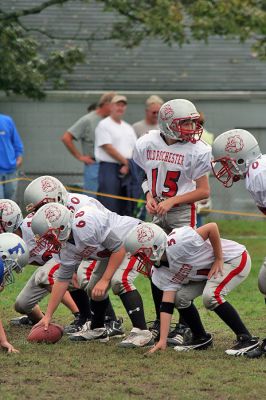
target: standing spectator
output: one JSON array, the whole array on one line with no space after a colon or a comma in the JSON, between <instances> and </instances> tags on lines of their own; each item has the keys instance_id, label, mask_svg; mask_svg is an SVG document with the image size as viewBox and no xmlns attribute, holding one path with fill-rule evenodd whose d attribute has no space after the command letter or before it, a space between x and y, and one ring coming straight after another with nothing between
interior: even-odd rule
<instances>
[{"instance_id":1,"label":"standing spectator","mask_svg":"<svg viewBox=\"0 0 266 400\"><path fill-rule=\"evenodd\" d=\"M158 120L158 114L161 107L164 102L162 98L156 95L151 95L146 101L145 115L145 119L138 121L133 124L133 128L138 138L142 136L146 133L151 130L157 130L159 129Z\"/></svg>"},{"instance_id":2,"label":"standing spectator","mask_svg":"<svg viewBox=\"0 0 266 400\"><path fill-rule=\"evenodd\" d=\"M101 121L96 128L95 154L96 160L100 162L99 171L99 192L119 196L127 196L127 189L126 187L128 179L131 175L134 165L131 161L134 147L136 142L136 135L132 127L122 119L127 107L127 98L122 95L117 95L112 98L110 116ZM127 215L128 207L127 201L109 197L99 196L99 199L106 208L121 215Z\"/></svg>"},{"instance_id":3,"label":"standing spectator","mask_svg":"<svg viewBox=\"0 0 266 400\"><path fill-rule=\"evenodd\" d=\"M17 168L22 164L23 144L14 122L11 117L6 115L0 114L0 183L0 198L4 198L14 200L16 200L17 184L16 177L17 179ZM13 180L10 182L8 181Z\"/></svg>"},{"instance_id":4,"label":"standing spectator","mask_svg":"<svg viewBox=\"0 0 266 400\"><path fill-rule=\"evenodd\" d=\"M95 110L93 110L76 121L63 135L61 139L72 155L80 161L84 163L84 189L97 192L98 188L98 173L99 165L95 160L94 153L95 131L96 127L103 117L104 118L110 114L110 102L115 94L113 91L102 95ZM79 151L73 141L78 139L81 143L82 153ZM90 193L92 197L94 196Z\"/></svg>"}]
</instances>

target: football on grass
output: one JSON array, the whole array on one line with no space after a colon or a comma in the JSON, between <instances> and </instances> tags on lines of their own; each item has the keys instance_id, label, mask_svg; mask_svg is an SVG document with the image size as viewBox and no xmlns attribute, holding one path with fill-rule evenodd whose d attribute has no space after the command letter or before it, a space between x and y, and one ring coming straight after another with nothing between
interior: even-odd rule
<instances>
[{"instance_id":1,"label":"football on grass","mask_svg":"<svg viewBox=\"0 0 266 400\"><path fill-rule=\"evenodd\" d=\"M34 343L55 343L59 341L63 335L63 327L59 325L54 323L50 323L48 327L48 330L44 330L44 326L33 326L27 338L28 341Z\"/></svg>"}]
</instances>

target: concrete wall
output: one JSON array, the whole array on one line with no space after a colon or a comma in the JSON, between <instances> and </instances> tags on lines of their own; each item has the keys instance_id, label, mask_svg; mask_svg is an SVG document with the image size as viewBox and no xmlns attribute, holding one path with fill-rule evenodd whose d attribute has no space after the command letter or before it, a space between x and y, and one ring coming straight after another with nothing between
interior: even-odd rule
<instances>
[{"instance_id":1,"label":"concrete wall","mask_svg":"<svg viewBox=\"0 0 266 400\"><path fill-rule=\"evenodd\" d=\"M0 112L10 115L14 118L25 146L25 157L23 170L27 176L34 177L43 174L55 175L67 184L73 184L82 181L82 164L71 156L62 143L60 137L66 129L74 123L78 118L86 113L87 106L98 99L102 92L48 92L45 101L39 102L33 101L20 97L7 97L3 94L0 95ZM242 128L250 130L258 139L262 152L266 154L266 92L157 92L165 101L174 98L186 98L191 100L196 104L197 109L204 112L206 119L206 128L217 135L231 128ZM224 189L221 184L211 177L213 208L219 209L257 212L253 202L246 191L241 181L231 189ZM143 118L145 100L152 92L122 92L128 96L129 103L127 112L124 119L131 123Z\"/></svg>"}]
</instances>

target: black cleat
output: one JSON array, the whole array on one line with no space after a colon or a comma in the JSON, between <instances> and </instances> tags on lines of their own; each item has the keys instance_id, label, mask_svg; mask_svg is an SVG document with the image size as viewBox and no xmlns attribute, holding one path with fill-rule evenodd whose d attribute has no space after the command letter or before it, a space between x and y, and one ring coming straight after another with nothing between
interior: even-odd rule
<instances>
[{"instance_id":1,"label":"black cleat","mask_svg":"<svg viewBox=\"0 0 266 400\"><path fill-rule=\"evenodd\" d=\"M191 337L191 340L186 342L183 344L178 345L174 347L174 350L180 352L184 352L192 350L204 350L213 345L213 339L211 334L207 333L206 334L204 337L196 338Z\"/></svg>"},{"instance_id":2,"label":"black cleat","mask_svg":"<svg viewBox=\"0 0 266 400\"><path fill-rule=\"evenodd\" d=\"M109 338L124 337L125 335L125 334L122 327L123 319L121 316L119 319L115 321L113 320L106 322L105 325Z\"/></svg>"},{"instance_id":3,"label":"black cleat","mask_svg":"<svg viewBox=\"0 0 266 400\"><path fill-rule=\"evenodd\" d=\"M33 326L34 324L34 322L26 315L22 315L24 316L16 317L11 319L10 322L11 325L20 326Z\"/></svg>"},{"instance_id":4,"label":"black cleat","mask_svg":"<svg viewBox=\"0 0 266 400\"><path fill-rule=\"evenodd\" d=\"M262 357L266 357L266 337L259 346L259 347L256 348L247 352L245 355L246 357L250 359L254 359Z\"/></svg>"},{"instance_id":5,"label":"black cleat","mask_svg":"<svg viewBox=\"0 0 266 400\"><path fill-rule=\"evenodd\" d=\"M245 354L251 350L256 349L259 345L259 343L258 338L243 334L244 335L238 335L237 338L237 343L231 348L225 351L226 354L229 355L237 356L241 356Z\"/></svg>"},{"instance_id":6,"label":"black cleat","mask_svg":"<svg viewBox=\"0 0 266 400\"><path fill-rule=\"evenodd\" d=\"M157 320L147 322L148 328L151 333L152 333L152 337L154 341L159 341L160 335L160 320L156 319Z\"/></svg>"},{"instance_id":7,"label":"black cleat","mask_svg":"<svg viewBox=\"0 0 266 400\"><path fill-rule=\"evenodd\" d=\"M71 324L64 327L64 333L67 334L72 334L81 331L82 328L84 324L88 321L86 317L82 317L79 313L75 313L74 316L75 316L74 320Z\"/></svg>"},{"instance_id":8,"label":"black cleat","mask_svg":"<svg viewBox=\"0 0 266 400\"><path fill-rule=\"evenodd\" d=\"M168 336L167 343L170 347L174 347L181 344L188 342L190 342L192 339L192 333L190 328L180 323L177 323L174 329L171 331L170 332Z\"/></svg>"}]
</instances>

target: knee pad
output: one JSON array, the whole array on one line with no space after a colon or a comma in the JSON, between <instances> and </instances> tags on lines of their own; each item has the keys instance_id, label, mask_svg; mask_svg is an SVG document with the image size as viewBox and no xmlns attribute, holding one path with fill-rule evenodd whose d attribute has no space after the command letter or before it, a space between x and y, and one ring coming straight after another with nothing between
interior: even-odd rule
<instances>
[{"instance_id":1,"label":"knee pad","mask_svg":"<svg viewBox=\"0 0 266 400\"><path fill-rule=\"evenodd\" d=\"M191 300L186 299L184 296L179 296L177 291L177 293L175 299L175 307L179 309L188 308L191 304L192 303Z\"/></svg>"},{"instance_id":2,"label":"knee pad","mask_svg":"<svg viewBox=\"0 0 266 400\"><path fill-rule=\"evenodd\" d=\"M202 297L204 307L209 310L213 311L219 304L217 302L213 293L212 294L207 292L203 292Z\"/></svg>"},{"instance_id":3,"label":"knee pad","mask_svg":"<svg viewBox=\"0 0 266 400\"><path fill-rule=\"evenodd\" d=\"M132 283L130 284L127 282L124 284L120 281L116 279L112 279L111 282L111 287L114 294L120 296L125 293L132 292L130 291L136 290L136 288Z\"/></svg>"},{"instance_id":4,"label":"knee pad","mask_svg":"<svg viewBox=\"0 0 266 400\"><path fill-rule=\"evenodd\" d=\"M111 286L112 290L115 295L120 295L124 293L126 291L123 291L123 287L120 281L119 281L115 279L113 280L112 278L111 282Z\"/></svg>"},{"instance_id":5,"label":"knee pad","mask_svg":"<svg viewBox=\"0 0 266 400\"><path fill-rule=\"evenodd\" d=\"M19 295L16 299L14 306L15 311L21 314L27 314L32 311L27 307L27 304L23 302L23 301L20 297Z\"/></svg>"}]
</instances>

